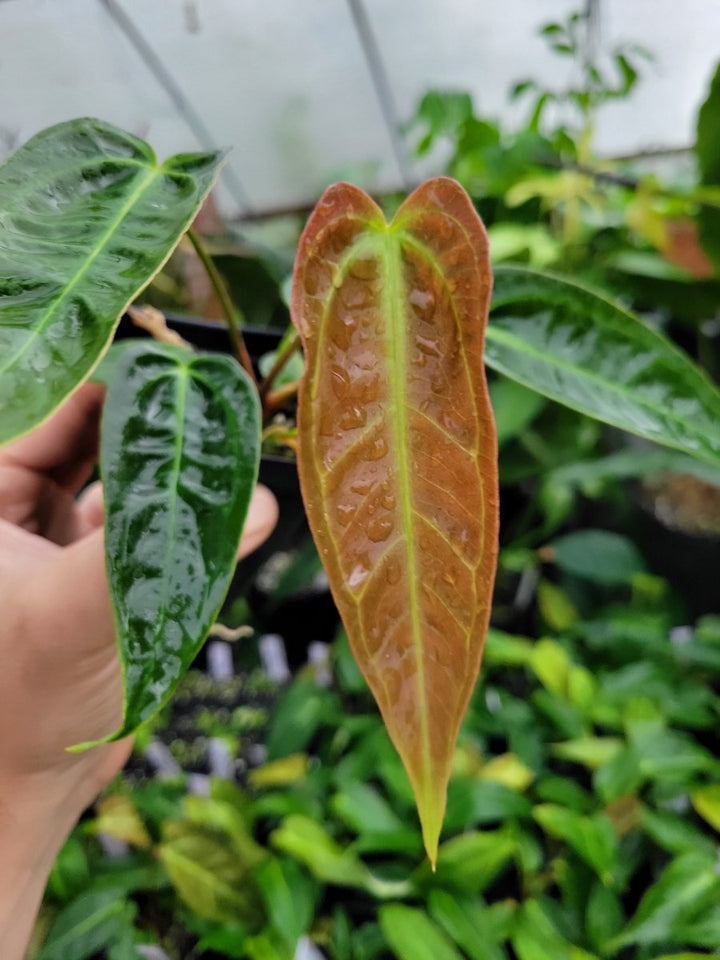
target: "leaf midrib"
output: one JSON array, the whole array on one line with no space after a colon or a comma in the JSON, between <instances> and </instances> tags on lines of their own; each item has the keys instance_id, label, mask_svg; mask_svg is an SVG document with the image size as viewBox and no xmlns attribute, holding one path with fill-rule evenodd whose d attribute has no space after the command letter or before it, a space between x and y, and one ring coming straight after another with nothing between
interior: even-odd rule
<instances>
[{"instance_id":1,"label":"leaf midrib","mask_svg":"<svg viewBox=\"0 0 720 960\"><path fill-rule=\"evenodd\" d=\"M46 952L56 951L58 946L67 943L72 943L72 939L90 931L101 922L108 919L117 913L123 912L124 904L115 898L113 901L98 908L93 913L82 920L65 933L50 943L47 948L42 951L41 958Z\"/></svg>"},{"instance_id":2,"label":"leaf midrib","mask_svg":"<svg viewBox=\"0 0 720 960\"><path fill-rule=\"evenodd\" d=\"M382 244L380 253L383 275L382 292L383 312L386 317L385 332L389 370L391 413L390 421L397 466L398 503L407 563L410 623L417 667L416 681L424 708L420 712L420 728L422 752L423 791L426 795L432 787L430 739L426 705L427 697L423 643L419 612L418 578L408 444L409 431L406 404L407 374L407 335L404 308L402 266L399 237L390 227L377 234L377 241Z\"/></svg>"},{"instance_id":3,"label":"leaf midrib","mask_svg":"<svg viewBox=\"0 0 720 960\"><path fill-rule=\"evenodd\" d=\"M161 166L148 169L106 230L91 253L87 256L80 267L60 295L45 312L31 329L28 337L18 350L0 367L0 376L14 366L45 329L56 312L86 275L94 263L102 253L135 204L164 171Z\"/></svg>"}]
</instances>

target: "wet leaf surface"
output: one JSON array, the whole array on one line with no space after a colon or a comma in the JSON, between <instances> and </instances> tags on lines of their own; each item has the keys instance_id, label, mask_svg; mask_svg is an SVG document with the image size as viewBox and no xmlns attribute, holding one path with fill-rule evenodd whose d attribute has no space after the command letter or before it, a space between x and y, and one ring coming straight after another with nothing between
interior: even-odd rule
<instances>
[{"instance_id":1,"label":"wet leaf surface","mask_svg":"<svg viewBox=\"0 0 720 960\"><path fill-rule=\"evenodd\" d=\"M293 318L303 340L307 369L299 397L299 468L306 511L355 655L371 688L413 785L428 853L435 860L452 757L458 730L477 676L487 625L496 557L498 528L496 438L481 357L491 280L485 232L465 192L451 180L439 178L423 185L405 201L390 224L367 194L348 184L337 184L324 194L307 226L299 248L293 295Z\"/></svg>"},{"instance_id":2,"label":"wet leaf surface","mask_svg":"<svg viewBox=\"0 0 720 960\"><path fill-rule=\"evenodd\" d=\"M196 355L176 347L141 344L125 353L107 394L102 428L101 465L105 496L107 565L125 684L125 714L122 728L113 738L127 734L159 709L166 701L195 656L216 617L235 568L237 549L257 474L259 455L259 402L254 387L238 364L228 356Z\"/></svg>"},{"instance_id":3,"label":"wet leaf surface","mask_svg":"<svg viewBox=\"0 0 720 960\"><path fill-rule=\"evenodd\" d=\"M35 136L0 167L0 435L0 443L26 432L46 418L93 369L107 347L122 311L162 266L193 218L214 181L222 161L222 154L182 154L159 163L150 147L141 140L98 120L80 119L56 125Z\"/></svg>"}]
</instances>

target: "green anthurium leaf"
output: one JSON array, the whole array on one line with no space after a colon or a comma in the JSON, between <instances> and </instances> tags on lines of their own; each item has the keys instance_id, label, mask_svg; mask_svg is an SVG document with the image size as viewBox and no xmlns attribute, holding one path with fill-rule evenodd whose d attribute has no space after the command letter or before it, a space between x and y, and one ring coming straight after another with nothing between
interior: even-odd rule
<instances>
[{"instance_id":1,"label":"green anthurium leaf","mask_svg":"<svg viewBox=\"0 0 720 960\"><path fill-rule=\"evenodd\" d=\"M102 425L101 470L104 484L107 567L124 681L124 712L122 726L109 740L125 736L155 713L168 699L206 637L224 599L235 566L238 545L258 471L260 410L257 394L247 375L231 357L199 354L156 343L127 352L108 391Z\"/></svg>"},{"instance_id":2,"label":"green anthurium leaf","mask_svg":"<svg viewBox=\"0 0 720 960\"><path fill-rule=\"evenodd\" d=\"M131 927L135 912L134 904L127 901L118 889L103 889L82 894L65 907L57 916L49 930L45 943L36 960L85 960L95 955L117 937L124 928Z\"/></svg>"},{"instance_id":3,"label":"green anthurium leaf","mask_svg":"<svg viewBox=\"0 0 720 960\"><path fill-rule=\"evenodd\" d=\"M443 931L434 922L429 919L424 911L399 904L391 904L381 908L379 915L381 927L395 957L399 960L462 960L462 955Z\"/></svg>"},{"instance_id":4,"label":"green anthurium leaf","mask_svg":"<svg viewBox=\"0 0 720 960\"><path fill-rule=\"evenodd\" d=\"M500 267L495 270L494 294L486 337L485 359L489 366L548 397L590 416L713 464L720 465L720 393L697 366L661 334L603 296L567 280L520 268Z\"/></svg>"},{"instance_id":5,"label":"green anthurium leaf","mask_svg":"<svg viewBox=\"0 0 720 960\"><path fill-rule=\"evenodd\" d=\"M223 159L222 153L176 155L159 164L151 148L140 139L95 119L80 119L58 124L36 135L0 168L0 444L28 431L44 419L90 374L108 345L123 310L159 270L187 228L213 184Z\"/></svg>"}]
</instances>

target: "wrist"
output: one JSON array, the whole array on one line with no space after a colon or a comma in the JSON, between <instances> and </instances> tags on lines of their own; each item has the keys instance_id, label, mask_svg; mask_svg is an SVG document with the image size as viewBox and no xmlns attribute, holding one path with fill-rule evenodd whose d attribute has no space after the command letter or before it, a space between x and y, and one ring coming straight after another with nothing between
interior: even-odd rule
<instances>
[{"instance_id":1,"label":"wrist","mask_svg":"<svg viewBox=\"0 0 720 960\"><path fill-rule=\"evenodd\" d=\"M49 872L59 851L81 812L51 791L36 792L23 789L20 784L3 782L0 788L0 858L2 865L0 872L0 941L3 945L3 960L22 960L27 943L44 890Z\"/></svg>"}]
</instances>

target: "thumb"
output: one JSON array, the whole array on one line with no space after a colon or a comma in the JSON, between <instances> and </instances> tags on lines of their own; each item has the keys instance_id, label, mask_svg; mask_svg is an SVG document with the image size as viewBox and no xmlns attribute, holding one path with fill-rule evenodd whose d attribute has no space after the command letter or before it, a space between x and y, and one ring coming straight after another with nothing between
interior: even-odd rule
<instances>
[{"instance_id":1,"label":"thumb","mask_svg":"<svg viewBox=\"0 0 720 960\"><path fill-rule=\"evenodd\" d=\"M34 618L39 630L46 630L48 635L77 655L90 655L97 653L115 654L115 629L106 576L103 531L100 527L71 545L54 552L44 565L44 570L38 572L37 582L43 583L43 603L34 605Z\"/></svg>"}]
</instances>

